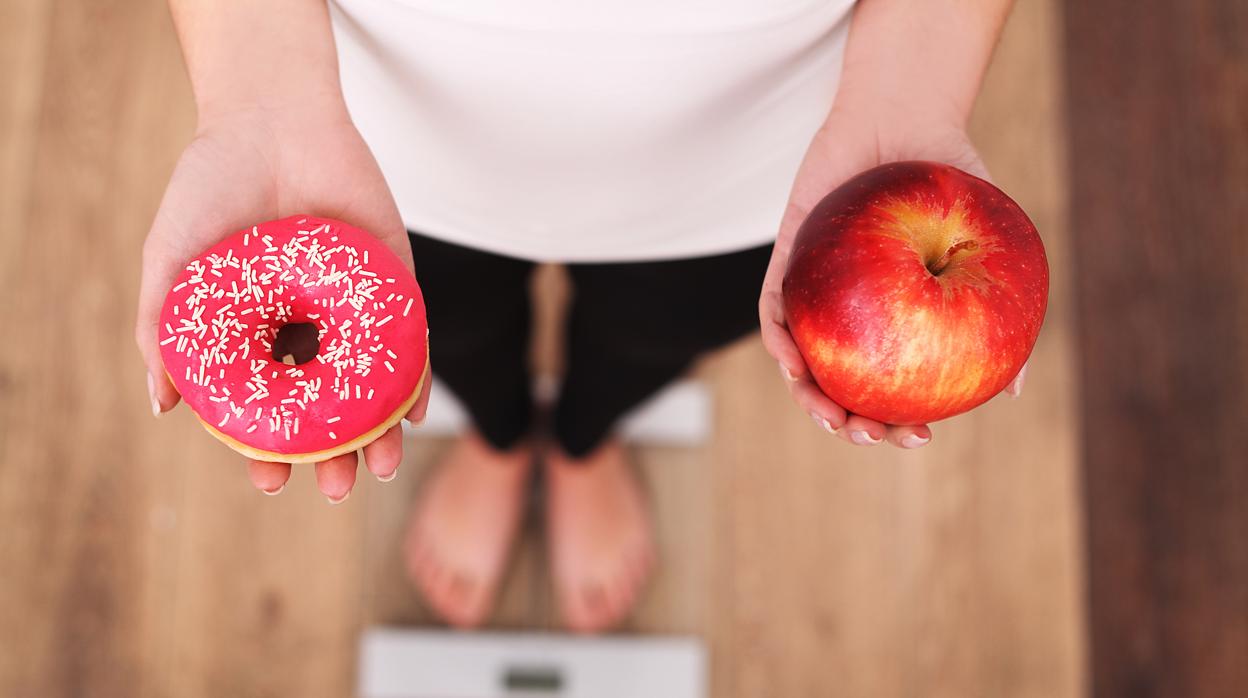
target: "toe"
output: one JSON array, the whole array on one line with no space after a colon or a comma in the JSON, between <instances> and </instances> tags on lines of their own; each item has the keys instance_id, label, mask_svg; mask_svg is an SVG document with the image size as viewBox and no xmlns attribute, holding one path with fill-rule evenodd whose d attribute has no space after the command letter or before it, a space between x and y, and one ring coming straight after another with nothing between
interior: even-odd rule
<instances>
[{"instance_id":1,"label":"toe","mask_svg":"<svg viewBox=\"0 0 1248 698\"><path fill-rule=\"evenodd\" d=\"M419 584L422 594L431 607L438 606L441 587L441 569L438 559L429 551L422 558L417 572Z\"/></svg>"},{"instance_id":2,"label":"toe","mask_svg":"<svg viewBox=\"0 0 1248 698\"><path fill-rule=\"evenodd\" d=\"M582 585L577 594L572 594L566 622L571 631L581 633L595 633L605 629L609 620L609 606L607 590L603 585L597 582L590 582Z\"/></svg>"},{"instance_id":3,"label":"toe","mask_svg":"<svg viewBox=\"0 0 1248 698\"><path fill-rule=\"evenodd\" d=\"M444 616L451 625L463 629L478 627L485 619L487 609L482 585L476 577L462 571L451 574L447 592L446 605L443 609Z\"/></svg>"},{"instance_id":4,"label":"toe","mask_svg":"<svg viewBox=\"0 0 1248 698\"><path fill-rule=\"evenodd\" d=\"M420 581L424 575L426 552L426 548L423 537L416 531L412 531L405 540L403 552L406 571L411 582L420 587Z\"/></svg>"},{"instance_id":5,"label":"toe","mask_svg":"<svg viewBox=\"0 0 1248 698\"><path fill-rule=\"evenodd\" d=\"M573 632L588 632L589 625L585 600L581 595L570 590L559 594L560 600L560 613L564 627Z\"/></svg>"},{"instance_id":6,"label":"toe","mask_svg":"<svg viewBox=\"0 0 1248 698\"><path fill-rule=\"evenodd\" d=\"M649 578L651 567L650 557L645 550L638 552L632 561L626 573L630 591L630 602L635 601L640 592L641 588L645 586Z\"/></svg>"},{"instance_id":7,"label":"toe","mask_svg":"<svg viewBox=\"0 0 1248 698\"><path fill-rule=\"evenodd\" d=\"M627 615L631 609L636 595L636 579L631 568L623 565L617 573L611 588L608 600L607 621L610 625L614 625Z\"/></svg>"},{"instance_id":8,"label":"toe","mask_svg":"<svg viewBox=\"0 0 1248 698\"><path fill-rule=\"evenodd\" d=\"M440 619L452 625L456 625L458 606L456 602L455 573L445 566L445 561L435 557L432 564L433 570L429 600L434 611Z\"/></svg>"}]
</instances>

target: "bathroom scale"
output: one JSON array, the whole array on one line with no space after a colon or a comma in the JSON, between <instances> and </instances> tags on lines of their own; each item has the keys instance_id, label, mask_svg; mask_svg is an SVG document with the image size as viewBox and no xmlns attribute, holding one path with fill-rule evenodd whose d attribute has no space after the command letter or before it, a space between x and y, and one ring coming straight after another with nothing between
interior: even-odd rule
<instances>
[{"instance_id":1,"label":"bathroom scale","mask_svg":"<svg viewBox=\"0 0 1248 698\"><path fill-rule=\"evenodd\" d=\"M360 641L358 698L704 698L707 694L706 652L699 639L684 637L610 636L588 637L540 633L489 633L377 627L365 630Z\"/></svg>"}]
</instances>

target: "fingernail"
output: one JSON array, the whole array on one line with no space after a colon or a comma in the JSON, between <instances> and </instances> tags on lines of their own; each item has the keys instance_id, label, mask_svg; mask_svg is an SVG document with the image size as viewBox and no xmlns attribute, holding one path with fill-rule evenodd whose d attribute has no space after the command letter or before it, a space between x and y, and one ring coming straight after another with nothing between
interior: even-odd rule
<instances>
[{"instance_id":1,"label":"fingernail","mask_svg":"<svg viewBox=\"0 0 1248 698\"><path fill-rule=\"evenodd\" d=\"M785 365L779 362L779 369L782 375L786 381L791 382L795 382L796 378Z\"/></svg>"},{"instance_id":2,"label":"fingernail","mask_svg":"<svg viewBox=\"0 0 1248 698\"><path fill-rule=\"evenodd\" d=\"M921 437L916 434L909 434L902 438L901 442L904 448L911 449L920 447L926 444L930 441L930 437L927 438Z\"/></svg>"},{"instance_id":3,"label":"fingernail","mask_svg":"<svg viewBox=\"0 0 1248 698\"><path fill-rule=\"evenodd\" d=\"M331 505L337 505L342 503L348 499L350 495L349 489L346 493L339 498L327 497L327 499Z\"/></svg>"},{"instance_id":4,"label":"fingernail","mask_svg":"<svg viewBox=\"0 0 1248 698\"><path fill-rule=\"evenodd\" d=\"M1025 364L1011 384L1010 391L1012 397L1016 399L1021 396L1025 381L1027 367Z\"/></svg>"},{"instance_id":5,"label":"fingernail","mask_svg":"<svg viewBox=\"0 0 1248 698\"><path fill-rule=\"evenodd\" d=\"M410 426L414 428L417 428L423 425L426 419L427 414L421 416L419 420L408 419Z\"/></svg>"},{"instance_id":6,"label":"fingernail","mask_svg":"<svg viewBox=\"0 0 1248 698\"><path fill-rule=\"evenodd\" d=\"M282 485L274 489L263 489L261 490L265 495L270 496L275 496L281 493L285 488L286 484L284 482Z\"/></svg>"},{"instance_id":7,"label":"fingernail","mask_svg":"<svg viewBox=\"0 0 1248 698\"><path fill-rule=\"evenodd\" d=\"M386 483L393 481L397 476L398 472L397 468L389 474L384 476L377 476L377 479L379 482Z\"/></svg>"},{"instance_id":8,"label":"fingernail","mask_svg":"<svg viewBox=\"0 0 1248 698\"><path fill-rule=\"evenodd\" d=\"M853 430L850 436L853 443L860 445L874 445L880 443L881 439L872 437L866 430Z\"/></svg>"},{"instance_id":9,"label":"fingernail","mask_svg":"<svg viewBox=\"0 0 1248 698\"><path fill-rule=\"evenodd\" d=\"M162 413L161 407L156 395L155 384L154 378L152 376L149 371L146 376L148 392L151 405L152 413L154 417L159 417Z\"/></svg>"},{"instance_id":10,"label":"fingernail","mask_svg":"<svg viewBox=\"0 0 1248 698\"><path fill-rule=\"evenodd\" d=\"M830 434L836 434L838 431L831 426L828 420L815 413L811 413L810 415L814 422Z\"/></svg>"}]
</instances>

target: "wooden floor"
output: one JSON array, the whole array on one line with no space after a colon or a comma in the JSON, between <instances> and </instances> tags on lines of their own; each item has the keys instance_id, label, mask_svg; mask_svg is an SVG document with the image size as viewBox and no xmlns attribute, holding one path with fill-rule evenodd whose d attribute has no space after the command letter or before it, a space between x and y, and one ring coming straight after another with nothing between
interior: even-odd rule
<instances>
[{"instance_id":1,"label":"wooden floor","mask_svg":"<svg viewBox=\"0 0 1248 698\"><path fill-rule=\"evenodd\" d=\"M1067 0L1068 93L1070 97L1072 221L1084 232L1076 241L1083 396L1082 422L1090 435L1083 447L1091 639L1089 656L1096 669L1092 684L1095 696L1238 698L1248 695L1248 457L1245 439L1248 409L1248 234L1248 5L1241 0Z\"/></svg>"},{"instance_id":2,"label":"wooden floor","mask_svg":"<svg viewBox=\"0 0 1248 698\"><path fill-rule=\"evenodd\" d=\"M0 324L10 337L0 344L0 696L348 696L353 688L357 632L367 623L428 623L428 617L400 573L396 543L419 472L446 444L418 443L396 483L383 487L366 477L348 504L330 509L302 471L280 498L265 498L250 488L238 461L201 431L184 407L156 421L148 413L142 368L130 337L140 245L174 160L194 128L190 97L165 8L156 0L4 0L0 12ZM1020 0L984 89L972 130L996 179L1031 213L1045 236L1055 277L1051 309L1023 400L998 399L975 413L938 426L934 444L918 453L855 449L826 436L789 402L774 365L753 339L707 361L700 371L714 389L717 439L704 449L646 448L637 453L654 493L661 528L663 568L629 631L697 634L711 646L714 696L1000 696L1050 698L1082 695L1085 683L1075 381L1066 211L1057 4L1052 0ZM513 569L497 622L507 628L553 628L552 603L535 526Z\"/></svg>"}]
</instances>

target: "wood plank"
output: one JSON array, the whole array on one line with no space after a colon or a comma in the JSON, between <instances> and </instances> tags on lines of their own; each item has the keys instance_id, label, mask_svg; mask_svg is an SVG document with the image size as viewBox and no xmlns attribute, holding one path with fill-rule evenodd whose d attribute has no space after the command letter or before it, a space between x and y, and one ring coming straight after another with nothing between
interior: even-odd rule
<instances>
[{"instance_id":1,"label":"wood plank","mask_svg":"<svg viewBox=\"0 0 1248 698\"><path fill-rule=\"evenodd\" d=\"M167 574L176 560L176 529L170 525L169 504L178 495L178 471L165 466L176 445L146 432L152 420L141 389L143 379L129 334L136 286L133 261L157 190L126 176L148 144L158 149L167 129L145 130L134 139L135 120L159 116L152 111L129 111L163 73L145 62L148 48L165 29L152 22L165 14L158 2L5 4L5 50L40 51L16 65L5 101L5 167L2 173L6 215L0 320L17 339L0 347L0 524L7 533L0 541L0 693L7 695L141 695L159 684L163 644L169 639Z\"/></svg>"},{"instance_id":2,"label":"wood plank","mask_svg":"<svg viewBox=\"0 0 1248 698\"><path fill-rule=\"evenodd\" d=\"M1065 3L1072 166L1072 227L1085 233L1076 238L1080 307L1085 471L1093 691L1100 696L1242 696L1248 681L1248 468L1243 435L1248 416L1248 279L1242 266L1248 250L1248 66L1248 12L1240 0L1195 0L1183 3L1082 0Z\"/></svg>"}]
</instances>

